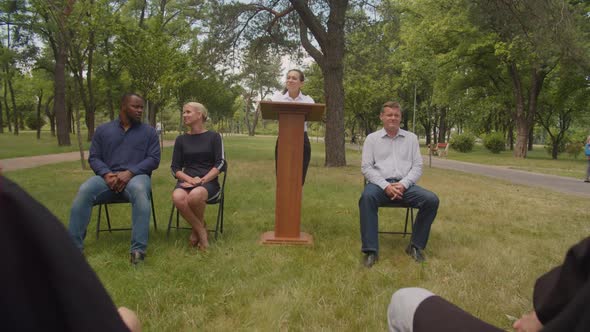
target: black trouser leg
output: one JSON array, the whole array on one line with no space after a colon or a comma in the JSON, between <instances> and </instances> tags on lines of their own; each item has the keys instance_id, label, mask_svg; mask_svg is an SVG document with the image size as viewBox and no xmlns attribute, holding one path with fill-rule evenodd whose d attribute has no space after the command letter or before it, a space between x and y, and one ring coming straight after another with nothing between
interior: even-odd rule
<instances>
[{"instance_id":1,"label":"black trouser leg","mask_svg":"<svg viewBox=\"0 0 590 332\"><path fill-rule=\"evenodd\" d=\"M307 132L304 132L303 151L303 163L302 182L302 186L305 182L306 176L310 161L311 157L311 147L309 139ZM275 145L275 175L277 171L277 167L278 145L278 138Z\"/></svg>"}]
</instances>

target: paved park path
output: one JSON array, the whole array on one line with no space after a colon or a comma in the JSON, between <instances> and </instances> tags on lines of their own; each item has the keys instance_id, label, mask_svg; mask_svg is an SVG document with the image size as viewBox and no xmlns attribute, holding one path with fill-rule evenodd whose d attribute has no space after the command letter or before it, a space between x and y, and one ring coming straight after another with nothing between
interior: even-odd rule
<instances>
[{"instance_id":1,"label":"paved park path","mask_svg":"<svg viewBox=\"0 0 590 332\"><path fill-rule=\"evenodd\" d=\"M7 172L9 171L36 167L50 164L73 161L80 161L80 154L79 150L74 152L71 152L55 154L13 158L0 160L0 164L2 165L3 171ZM162 144L166 147L174 145L174 141L167 140ZM88 151L85 151L85 158L88 159Z\"/></svg>"},{"instance_id":2,"label":"paved park path","mask_svg":"<svg viewBox=\"0 0 590 332\"><path fill-rule=\"evenodd\" d=\"M579 180L575 178L535 173L511 169L505 166L493 166L463 162L450 160L437 157L432 157L432 167L453 170L495 178L514 183L524 185L543 188L568 194L583 196L590 198L590 183L583 182L583 175L582 173ZM424 156L424 164L427 168L429 164L429 156Z\"/></svg>"},{"instance_id":3,"label":"paved park path","mask_svg":"<svg viewBox=\"0 0 590 332\"><path fill-rule=\"evenodd\" d=\"M590 183L584 183L581 179L528 172L516 170L503 166L491 166L443 159L438 157L432 157L432 167L452 170L481 175L499 179L518 184L536 187L540 187L546 189L590 198ZM64 153L27 157L5 159L0 161L5 172L51 164L79 160L79 152ZM172 146L175 141L168 140L163 142L165 147ZM429 157L425 156L423 161L426 168L429 164ZM86 151L85 157L87 158L88 152Z\"/></svg>"}]
</instances>

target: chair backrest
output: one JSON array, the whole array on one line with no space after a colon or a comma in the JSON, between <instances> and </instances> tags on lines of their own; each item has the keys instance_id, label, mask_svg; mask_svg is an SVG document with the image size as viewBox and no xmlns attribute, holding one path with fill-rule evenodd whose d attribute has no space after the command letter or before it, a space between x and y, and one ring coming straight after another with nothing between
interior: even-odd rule
<instances>
[{"instance_id":1,"label":"chair backrest","mask_svg":"<svg viewBox=\"0 0 590 332\"><path fill-rule=\"evenodd\" d=\"M220 190L218 195L209 200L207 200L207 204L217 204L221 202L223 200L224 196L224 190L227 177L227 173L228 165L226 160L224 164L224 165L220 171L218 178L218 180L221 176L222 178L220 182Z\"/></svg>"}]
</instances>

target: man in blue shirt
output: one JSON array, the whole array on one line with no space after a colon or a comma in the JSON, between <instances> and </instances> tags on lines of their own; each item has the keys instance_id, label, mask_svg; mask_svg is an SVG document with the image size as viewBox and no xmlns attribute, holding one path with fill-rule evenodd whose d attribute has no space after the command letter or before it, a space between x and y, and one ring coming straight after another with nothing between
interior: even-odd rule
<instances>
[{"instance_id":1,"label":"man in blue shirt","mask_svg":"<svg viewBox=\"0 0 590 332\"><path fill-rule=\"evenodd\" d=\"M89 223L93 204L104 203L124 198L132 204L132 234L130 255L132 264L136 264L144 260L148 240L151 204L150 203L151 173L159 166L160 158L160 149L159 142L156 132L151 126L141 123L144 104L143 98L136 94L125 94L121 100L119 119L102 125L97 128L92 140L88 162L96 175L92 177L80 186L78 193L73 203L70 215L69 232L76 246L82 250L87 227Z\"/></svg>"}]
</instances>

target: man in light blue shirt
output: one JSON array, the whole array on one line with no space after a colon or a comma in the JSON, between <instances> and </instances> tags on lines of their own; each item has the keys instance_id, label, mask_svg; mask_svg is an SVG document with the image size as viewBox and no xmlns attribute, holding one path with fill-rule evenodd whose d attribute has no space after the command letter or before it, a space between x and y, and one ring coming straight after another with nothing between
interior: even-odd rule
<instances>
[{"instance_id":1,"label":"man in light blue shirt","mask_svg":"<svg viewBox=\"0 0 590 332\"><path fill-rule=\"evenodd\" d=\"M378 259L378 208L392 201L399 201L419 210L414 224L411 242L406 249L406 253L419 263L425 260L423 252L427 243L431 226L437 214L439 199L435 194L415 184L421 176L423 163L417 136L410 132L400 129L402 114L401 106L396 102L387 102L383 106L380 116L384 128L367 136L363 148L361 169L367 183L359 200L360 220L362 251L365 255L363 263L367 268L375 264Z\"/></svg>"}]
</instances>

